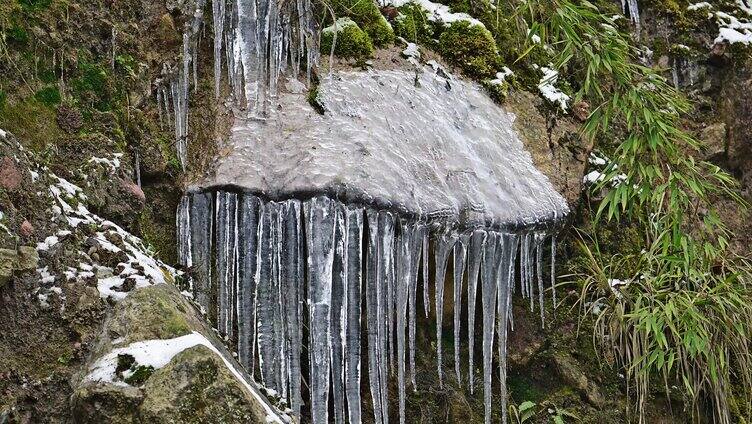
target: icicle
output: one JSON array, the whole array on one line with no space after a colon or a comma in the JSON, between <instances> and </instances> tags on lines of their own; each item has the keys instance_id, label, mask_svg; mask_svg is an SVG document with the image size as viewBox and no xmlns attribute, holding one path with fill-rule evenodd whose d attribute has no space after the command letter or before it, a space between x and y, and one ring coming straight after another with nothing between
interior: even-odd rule
<instances>
[{"instance_id":1,"label":"icicle","mask_svg":"<svg viewBox=\"0 0 752 424\"><path fill-rule=\"evenodd\" d=\"M369 381L373 404L375 424L382 424L384 415L381 393L380 363L382 359L379 343L379 321L380 317L379 302L379 250L378 213L369 209L367 213L368 225L368 249L366 259L366 300L367 322L368 354Z\"/></svg>"},{"instance_id":2,"label":"icicle","mask_svg":"<svg viewBox=\"0 0 752 424\"><path fill-rule=\"evenodd\" d=\"M239 226L240 232L239 255L238 263L240 268L238 274L237 295L238 358L241 364L253 375L255 364L256 314L257 251L258 247L259 210L261 203L256 196L244 195L241 201L239 211Z\"/></svg>"},{"instance_id":3,"label":"icicle","mask_svg":"<svg viewBox=\"0 0 752 424\"><path fill-rule=\"evenodd\" d=\"M458 237L456 233L443 233L437 240L435 251L435 301L436 323L437 349L437 367L439 378L439 385L443 388L442 355L442 324L444 300L444 284L447 261L449 255Z\"/></svg>"},{"instance_id":4,"label":"icicle","mask_svg":"<svg viewBox=\"0 0 752 424\"><path fill-rule=\"evenodd\" d=\"M468 383L471 394L474 392L474 345L475 323L475 307L477 295L477 288L478 274L480 269L482 256L484 248L485 236L485 231L475 231L470 239L468 261L468 271L468 335L469 363L468 378Z\"/></svg>"},{"instance_id":5,"label":"icicle","mask_svg":"<svg viewBox=\"0 0 752 424\"><path fill-rule=\"evenodd\" d=\"M424 235L428 230L422 226L418 226L413 233L411 244L412 242L411 253L412 257L411 261L412 267L408 297L408 309L409 313L408 318L409 363L411 384L414 391L416 390L415 359L415 345L417 305L417 282L422 250L423 246Z\"/></svg>"},{"instance_id":6,"label":"icicle","mask_svg":"<svg viewBox=\"0 0 752 424\"><path fill-rule=\"evenodd\" d=\"M192 266L191 220L190 209L191 197L185 194L181 199L178 208L178 212L176 221L178 248L178 263L186 269L190 270ZM182 287L183 290L187 290L193 295L193 283L190 275L186 275L187 287Z\"/></svg>"},{"instance_id":7,"label":"icicle","mask_svg":"<svg viewBox=\"0 0 752 424\"><path fill-rule=\"evenodd\" d=\"M192 278L194 289L194 297L203 313L208 313L210 306L210 286L212 278L211 269L212 262L213 220L213 195L209 193L198 193L191 196L190 222L191 260L194 268Z\"/></svg>"},{"instance_id":8,"label":"icicle","mask_svg":"<svg viewBox=\"0 0 752 424\"><path fill-rule=\"evenodd\" d=\"M635 28L636 32L639 36L641 26L639 10L638 1L636 0L621 0L622 8L624 14L629 13L629 17L631 21L635 24Z\"/></svg>"},{"instance_id":9,"label":"icicle","mask_svg":"<svg viewBox=\"0 0 752 424\"><path fill-rule=\"evenodd\" d=\"M330 349L332 382L332 393L334 417L334 423L344 423L345 414L344 391L344 350L347 345L345 333L346 301L347 274L348 254L348 228L347 217L344 205L338 203L335 209L334 255L331 304L331 319L330 323L331 341Z\"/></svg>"},{"instance_id":10,"label":"icicle","mask_svg":"<svg viewBox=\"0 0 752 424\"><path fill-rule=\"evenodd\" d=\"M280 212L283 223L281 233L281 244L280 283L281 296L284 302L285 330L286 360L287 365L288 397L294 416L300 417L300 409L302 404L301 391L301 384L302 380L300 359L302 350L302 309L301 304L304 282L301 219L301 209L300 202L292 200L284 203Z\"/></svg>"},{"instance_id":11,"label":"icicle","mask_svg":"<svg viewBox=\"0 0 752 424\"><path fill-rule=\"evenodd\" d=\"M360 392L361 378L360 366L361 360L361 304L362 268L363 210L358 208L347 208L346 212L347 234L347 268L345 309L347 317L344 323L344 330L346 335L345 378L345 384L349 423L361 423L361 396Z\"/></svg>"},{"instance_id":12,"label":"icicle","mask_svg":"<svg viewBox=\"0 0 752 424\"><path fill-rule=\"evenodd\" d=\"M214 66L215 88L215 97L218 99L220 95L220 87L222 75L222 54L221 54L224 35L225 12L226 4L225 0L212 0L213 18L214 40Z\"/></svg>"},{"instance_id":13,"label":"icicle","mask_svg":"<svg viewBox=\"0 0 752 424\"><path fill-rule=\"evenodd\" d=\"M219 270L218 279L217 327L221 335L227 339L232 339L233 335L234 297L236 255L237 243L237 197L236 193L220 192L217 197L216 204L217 224L217 269Z\"/></svg>"},{"instance_id":14,"label":"icicle","mask_svg":"<svg viewBox=\"0 0 752 424\"><path fill-rule=\"evenodd\" d=\"M542 327L545 327L544 293L543 272L543 243L545 236L543 233L535 233L535 251L536 257L535 261L538 286L538 294L541 323Z\"/></svg>"},{"instance_id":15,"label":"icicle","mask_svg":"<svg viewBox=\"0 0 752 424\"><path fill-rule=\"evenodd\" d=\"M314 424L328 423L328 408L330 364L329 357L329 346L331 338L330 327L330 309L332 297L332 280L334 253L335 213L333 202L325 197L317 197L305 202L306 236L307 244L309 324L310 340L309 353L310 363L311 419Z\"/></svg>"},{"instance_id":16,"label":"icicle","mask_svg":"<svg viewBox=\"0 0 752 424\"><path fill-rule=\"evenodd\" d=\"M279 296L279 270L277 265L278 241L279 237L277 233L278 228L277 223L279 215L279 203L269 202L264 204L260 213L257 259L257 339L259 351L259 364L263 385L282 393L282 385L280 379L282 372L282 359L279 348L281 341L281 334L277 321L281 308Z\"/></svg>"},{"instance_id":17,"label":"icicle","mask_svg":"<svg viewBox=\"0 0 752 424\"><path fill-rule=\"evenodd\" d=\"M506 424L507 420L507 387L506 383L507 371L507 341L510 303L515 265L515 253L517 246L517 236L513 234L504 234L503 237L501 268L499 277L500 281L497 293L498 320L497 327L499 337L498 346L500 376L502 423Z\"/></svg>"},{"instance_id":18,"label":"icicle","mask_svg":"<svg viewBox=\"0 0 752 424\"><path fill-rule=\"evenodd\" d=\"M488 232L484 248L481 280L482 286L483 332L483 354L484 398L485 424L490 424L491 414L491 386L492 350L494 334L494 326L496 307L498 263L500 256L499 252L500 248L500 237L497 233Z\"/></svg>"},{"instance_id":19,"label":"icicle","mask_svg":"<svg viewBox=\"0 0 752 424\"><path fill-rule=\"evenodd\" d=\"M427 316L428 318L430 310L429 279L429 268L428 263L429 259L429 231L430 230L426 229L423 234L422 247L422 264L423 286L423 301L426 318Z\"/></svg>"},{"instance_id":20,"label":"icicle","mask_svg":"<svg viewBox=\"0 0 752 424\"><path fill-rule=\"evenodd\" d=\"M553 299L554 305L554 309L556 309L556 233L551 235L551 299Z\"/></svg>"},{"instance_id":21,"label":"icicle","mask_svg":"<svg viewBox=\"0 0 752 424\"><path fill-rule=\"evenodd\" d=\"M380 224L380 234L381 238L380 245L381 250L380 255L382 259L382 269L381 274L383 282L381 287L385 287L384 306L386 325L385 339L388 358L388 365L393 374L395 351L394 341L395 337L395 265L394 261L395 255L394 237L395 229L395 224L393 215L388 212L382 212L379 214Z\"/></svg>"},{"instance_id":22,"label":"icicle","mask_svg":"<svg viewBox=\"0 0 752 424\"><path fill-rule=\"evenodd\" d=\"M460 325L461 309L462 281L465 265L466 247L469 241L470 234L463 234L458 242L454 245L453 266L454 273L453 284L454 334L454 351L455 371L458 383L461 388L460 357Z\"/></svg>"},{"instance_id":23,"label":"icicle","mask_svg":"<svg viewBox=\"0 0 752 424\"><path fill-rule=\"evenodd\" d=\"M397 277L394 286L395 293L396 323L397 354L396 359L398 373L398 387L399 409L400 424L404 424L405 420L405 334L407 305L411 276L410 274L412 269L411 258L411 241L413 234L414 228L405 222L401 222L401 231L397 239L397 255L396 273Z\"/></svg>"},{"instance_id":24,"label":"icicle","mask_svg":"<svg viewBox=\"0 0 752 424\"><path fill-rule=\"evenodd\" d=\"M378 303L379 318L378 323L380 367L379 371L381 404L383 409L382 419L384 424L388 423L388 379L389 345L392 341L388 339L389 334L389 322L395 317L389 313L394 311L389 309L390 302L393 309L393 298L389 298L388 282L394 278L393 255L394 227L394 217L390 212L382 211L378 213L379 255L379 262Z\"/></svg>"}]
</instances>

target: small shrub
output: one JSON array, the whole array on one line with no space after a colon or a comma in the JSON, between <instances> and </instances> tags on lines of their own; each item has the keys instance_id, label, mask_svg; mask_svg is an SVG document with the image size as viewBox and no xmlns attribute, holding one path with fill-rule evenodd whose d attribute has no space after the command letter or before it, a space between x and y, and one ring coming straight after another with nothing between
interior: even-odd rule
<instances>
[{"instance_id":1,"label":"small shrub","mask_svg":"<svg viewBox=\"0 0 752 424\"><path fill-rule=\"evenodd\" d=\"M335 48L335 55L345 58L361 59L370 56L373 52L373 45L370 38L355 22L348 18L341 18L337 20L336 24L326 28L322 31L321 40L321 51L325 54L329 53L333 45L335 30L337 34Z\"/></svg>"},{"instance_id":2,"label":"small shrub","mask_svg":"<svg viewBox=\"0 0 752 424\"><path fill-rule=\"evenodd\" d=\"M35 93L35 98L40 102L45 105L49 107L55 106L61 102L61 95L57 87L53 86L48 86L41 89Z\"/></svg>"},{"instance_id":3,"label":"small shrub","mask_svg":"<svg viewBox=\"0 0 752 424\"><path fill-rule=\"evenodd\" d=\"M464 20L454 23L442 33L439 39L439 51L445 59L460 67L469 75L476 78L493 78L500 65L500 59L498 55L495 41L489 31L478 25L472 25Z\"/></svg>"},{"instance_id":4,"label":"small shrub","mask_svg":"<svg viewBox=\"0 0 752 424\"><path fill-rule=\"evenodd\" d=\"M11 44L24 45L28 42L29 38L28 32L22 26L13 25L5 33L7 41Z\"/></svg>"}]
</instances>

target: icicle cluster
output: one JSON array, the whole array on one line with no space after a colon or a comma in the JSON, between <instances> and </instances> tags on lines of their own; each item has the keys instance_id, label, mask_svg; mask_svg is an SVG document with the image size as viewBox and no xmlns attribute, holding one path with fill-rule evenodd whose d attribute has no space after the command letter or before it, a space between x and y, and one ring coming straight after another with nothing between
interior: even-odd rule
<instances>
[{"instance_id":1,"label":"icicle cluster","mask_svg":"<svg viewBox=\"0 0 752 424\"><path fill-rule=\"evenodd\" d=\"M191 270L186 286L202 309L208 313L220 334L236 349L240 361L267 389L288 400L293 415L299 416L304 403L309 407L312 423L361 423L361 345L367 350L367 370L375 423L388 423L388 384L396 369L400 423L405 422L405 402L408 383L415 391L415 340L419 275L422 275L424 312L434 303L436 319L438 373L442 374L442 351L441 340L445 274L450 256L453 262L454 361L456 376L461 383L464 366L459 352L462 301L468 312L467 333L470 350L467 383L473 391L474 341L476 298L481 296L483 388L487 424L491 416L492 361L495 337L500 360L499 375L502 393L502 411L506 411L506 333L512 322L511 297L517 286L533 307L537 297L543 320L543 256L547 234L541 230L530 229L514 232L478 229L460 231L441 225L406 219L388 211L347 205L322 196L307 200L267 201L251 194L221 191L189 194L182 199L177 216L181 263ZM308 382L309 399L302 399L302 379ZM429 282L429 260L434 262L433 291ZM555 238L551 237L551 271L554 266ZM463 281L467 282L467 294L463 297Z\"/></svg>"},{"instance_id":2,"label":"icicle cluster","mask_svg":"<svg viewBox=\"0 0 752 424\"><path fill-rule=\"evenodd\" d=\"M246 110L249 117L264 119L274 109L281 75L288 73L294 80L300 76L304 67L306 84L310 82L319 58L318 38L311 0L280 1L276 0L218 0L212 2L212 10L215 95L219 100L222 77L226 75L236 107ZM198 84L198 48L206 0L196 0L194 15L187 22L183 33L182 62L176 66L164 65L161 78L156 81L156 99L161 119L174 126L177 155L184 169L187 163L188 103L192 75L194 89Z\"/></svg>"},{"instance_id":3,"label":"icicle cluster","mask_svg":"<svg viewBox=\"0 0 752 424\"><path fill-rule=\"evenodd\" d=\"M639 36L641 25L640 16L639 11L638 0L621 0L622 9L624 14L629 16L630 19L635 26L635 32Z\"/></svg>"}]
</instances>

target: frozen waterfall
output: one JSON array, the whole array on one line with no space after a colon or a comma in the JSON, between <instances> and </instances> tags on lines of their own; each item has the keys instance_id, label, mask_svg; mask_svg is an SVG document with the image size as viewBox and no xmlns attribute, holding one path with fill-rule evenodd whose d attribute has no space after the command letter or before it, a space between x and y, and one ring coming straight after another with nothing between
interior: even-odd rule
<instances>
[{"instance_id":1,"label":"frozen waterfall","mask_svg":"<svg viewBox=\"0 0 752 424\"><path fill-rule=\"evenodd\" d=\"M453 252L454 346L459 344L460 327L473 326L473 321L463 323L458 314L460 308L475 308L459 293L462 279L472 286L480 283L482 334L483 393L487 417L492 416L491 391L494 346L498 349L500 382L506 379L506 346L510 297L517 279L528 296L543 300L543 287L532 283L543 279L543 249L556 249L550 231L544 227L513 230L437 226L425 221L399 218L392 212L366 206L348 205L321 195L302 200L269 201L249 192L219 190L188 194L181 203L178 219L181 242L181 260L192 269L193 283L186 286L231 347L238 353L239 360L264 386L287 400L293 415L299 416L303 404L308 406L312 423L361 422L361 348L367 349L367 369L375 422L387 423L390 415L387 386L395 377L399 396L399 420L404 423L406 387L419 390L414 381L415 323L419 305L417 286L422 279L421 257L429 257L435 264L430 291L436 294L433 300L439 318L446 294L442 294L447 257ZM458 375L471 375L455 346L455 369ZM422 235L428 234L433 249L425 250ZM303 399L303 381L309 386L307 399ZM395 344L394 363L390 363L390 347ZM196 284L196 279L208 278L208 284ZM441 340L442 328L437 322L437 337ZM438 345L437 360L443 356ZM393 291L387 290L391 279ZM501 384L504 397L507 389Z\"/></svg>"},{"instance_id":2,"label":"frozen waterfall","mask_svg":"<svg viewBox=\"0 0 752 424\"><path fill-rule=\"evenodd\" d=\"M318 423L359 423L363 417L362 405L370 405L375 423L405 422L407 390L422 390L416 383L416 323L422 311L434 321L438 378L444 382L445 361L453 365L456 381L475 392L474 367L480 363L483 370L482 388L487 423L497 406L491 404L493 379L499 378L505 411L507 334L512 327L511 295L518 290L544 321L543 301L549 276L553 279L557 224L569 212L565 201L538 170L513 129L514 117L495 105L477 86L428 67L418 72L386 71L339 73L320 84L318 100L325 112L321 115L305 102L305 94L282 93L273 120L236 119L229 142L230 153L220 161L212 177L192 187L181 202L177 216L181 263L191 271L185 285L251 374L268 389L285 399L292 413ZM452 326L453 355L441 344L445 328ZM389 386L398 388L397 410L390 411ZM483 341L480 353L472 348L477 337ZM461 346L469 342L469 356L464 357Z\"/></svg>"}]
</instances>

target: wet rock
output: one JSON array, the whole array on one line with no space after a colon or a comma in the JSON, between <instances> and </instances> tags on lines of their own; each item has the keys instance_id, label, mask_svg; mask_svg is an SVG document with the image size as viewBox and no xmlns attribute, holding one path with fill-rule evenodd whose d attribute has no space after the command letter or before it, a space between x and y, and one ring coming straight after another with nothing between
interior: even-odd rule
<instances>
[{"instance_id":1,"label":"wet rock","mask_svg":"<svg viewBox=\"0 0 752 424\"><path fill-rule=\"evenodd\" d=\"M138 185L131 181L121 180L122 187L126 193L130 195L135 199L142 204L146 203L146 198L144 193L142 189Z\"/></svg>"},{"instance_id":2,"label":"wet rock","mask_svg":"<svg viewBox=\"0 0 752 424\"><path fill-rule=\"evenodd\" d=\"M562 119L544 116L539 110L546 110L540 107L543 101L539 96L523 91L516 91L510 93L503 107L516 115L514 126L528 151L531 155L534 163L538 170L545 174L558 192L562 194L570 205L575 204L579 198L582 184L581 183L587 164L587 159L592 147L592 143L578 136L579 125L570 119Z\"/></svg>"},{"instance_id":3,"label":"wet rock","mask_svg":"<svg viewBox=\"0 0 752 424\"><path fill-rule=\"evenodd\" d=\"M10 157L6 156L0 160L0 188L10 191L15 191L20 185L22 181L22 177L14 160Z\"/></svg>"},{"instance_id":4,"label":"wet rock","mask_svg":"<svg viewBox=\"0 0 752 424\"><path fill-rule=\"evenodd\" d=\"M575 389L591 404L596 407L601 407L605 404L605 399L594 382L589 380L580 367L579 363L571 356L563 353L557 353L553 355L552 360L556 368L558 373L564 381Z\"/></svg>"},{"instance_id":5,"label":"wet rock","mask_svg":"<svg viewBox=\"0 0 752 424\"><path fill-rule=\"evenodd\" d=\"M146 397L139 408L140 416L146 423L198 422L197 417L211 417L213 422L265 422L265 412L249 395L217 355L204 346L196 346L179 354L165 367L156 371L147 381L143 388Z\"/></svg>"},{"instance_id":6,"label":"wet rock","mask_svg":"<svg viewBox=\"0 0 752 424\"><path fill-rule=\"evenodd\" d=\"M39 254L35 248L31 246L22 246L18 248L17 256L18 260L18 265L17 269L20 271L32 271L36 270L39 262Z\"/></svg>"},{"instance_id":7,"label":"wet rock","mask_svg":"<svg viewBox=\"0 0 752 424\"><path fill-rule=\"evenodd\" d=\"M725 123L716 123L708 126L701 131L700 138L703 144L703 151L707 158L711 160L714 158L722 156L726 154L727 144L726 138L727 132L727 127Z\"/></svg>"},{"instance_id":8,"label":"wet rock","mask_svg":"<svg viewBox=\"0 0 752 424\"><path fill-rule=\"evenodd\" d=\"M12 278L14 271L18 265L18 255L16 251L12 249L0 249L0 287L2 287Z\"/></svg>"},{"instance_id":9,"label":"wet rock","mask_svg":"<svg viewBox=\"0 0 752 424\"><path fill-rule=\"evenodd\" d=\"M121 381L115 383L87 381L83 376L90 372L91 363L81 370L81 381L75 384L72 402L75 422L88 423L126 423L137 422L160 423L241 422L267 422L264 405L247 390L242 382L238 380L219 355L205 346L198 345L188 348L174 356L167 365L144 374L142 379ZM112 351L114 345L121 347L140 341L172 339L196 332L208 335L207 339L213 339L212 333L192 306L172 285L163 284L135 290L126 298L116 305L105 325L92 357L94 361ZM89 288L91 301L76 306L81 315L97 306L95 289ZM223 353L237 370L241 369L227 354ZM222 346L218 341L213 341L213 346Z\"/></svg>"},{"instance_id":10,"label":"wet rock","mask_svg":"<svg viewBox=\"0 0 752 424\"><path fill-rule=\"evenodd\" d=\"M21 236L27 238L32 236L34 232L34 228L32 224L27 220L24 220L19 229L19 234L20 232Z\"/></svg>"}]
</instances>

